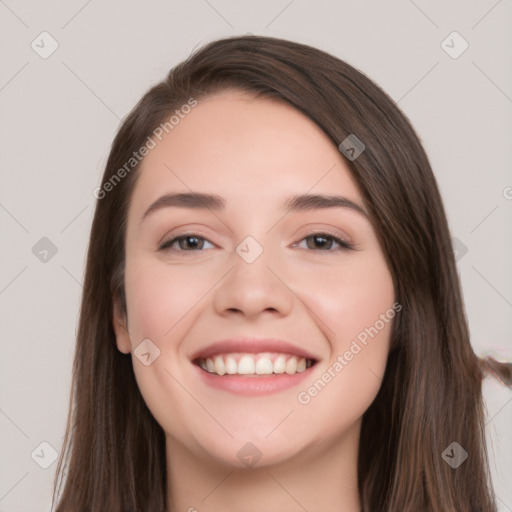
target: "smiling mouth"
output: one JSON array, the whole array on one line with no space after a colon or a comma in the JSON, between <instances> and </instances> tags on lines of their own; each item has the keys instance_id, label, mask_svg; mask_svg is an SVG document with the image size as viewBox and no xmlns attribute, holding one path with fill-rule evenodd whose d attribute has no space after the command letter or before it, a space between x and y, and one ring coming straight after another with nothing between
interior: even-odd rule
<instances>
[{"instance_id":1,"label":"smiling mouth","mask_svg":"<svg viewBox=\"0 0 512 512\"><path fill-rule=\"evenodd\" d=\"M265 352L263 353L240 353L230 353L213 355L206 358L197 358L192 362L205 371L212 374L222 376L238 375L249 376L269 376L283 374L292 375L303 372L315 364L315 360L289 354Z\"/></svg>"}]
</instances>

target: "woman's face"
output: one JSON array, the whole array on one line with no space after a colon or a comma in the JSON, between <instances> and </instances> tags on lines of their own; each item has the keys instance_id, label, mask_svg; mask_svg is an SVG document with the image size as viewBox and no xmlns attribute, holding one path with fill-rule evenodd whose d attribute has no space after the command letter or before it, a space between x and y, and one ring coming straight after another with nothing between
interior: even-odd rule
<instances>
[{"instance_id":1,"label":"woman's face","mask_svg":"<svg viewBox=\"0 0 512 512\"><path fill-rule=\"evenodd\" d=\"M386 363L394 309L394 285L374 230L364 212L362 197L340 152L313 122L288 105L267 99L256 99L244 93L225 92L201 101L160 140L143 160L130 203L127 222L125 284L128 323L116 305L114 323L119 351L132 354L135 375L146 404L165 432L169 445L233 466L274 464L327 449L358 436L361 417L377 394ZM215 199L197 199L196 194L212 195Z\"/></svg>"}]
</instances>

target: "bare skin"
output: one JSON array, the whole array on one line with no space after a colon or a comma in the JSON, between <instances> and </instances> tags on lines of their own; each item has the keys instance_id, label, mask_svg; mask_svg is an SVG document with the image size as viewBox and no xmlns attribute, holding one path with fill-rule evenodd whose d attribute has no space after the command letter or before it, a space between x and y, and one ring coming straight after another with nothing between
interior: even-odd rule
<instances>
[{"instance_id":1,"label":"bare skin","mask_svg":"<svg viewBox=\"0 0 512 512\"><path fill-rule=\"evenodd\" d=\"M340 195L363 208L362 197L340 152L314 123L287 104L230 91L203 100L144 158L129 208L127 225L125 284L127 300L127 319L116 304L114 319L118 350L131 353L137 382L148 407L165 432L168 482L168 512L315 511L359 512L360 506L357 484L357 459L361 417L378 393L388 354L394 299L393 280L372 226L365 215L349 207L316 208L285 213L283 202L294 194ZM300 383L272 393L249 396L208 385L191 357L217 339L247 337L283 339L315 356L315 363ZM226 203L223 210L171 206L154 209L141 220L150 205L163 194L201 192L220 195ZM147 338L161 353L147 367L133 352ZM260 247L263 251L250 264L235 249L250 235L252 255ZM364 329L377 325L378 333L362 342ZM353 245L354 249L345 249L332 236ZM159 251L159 243L169 241L173 244ZM191 239L171 240L187 234Z\"/></svg>"}]
</instances>

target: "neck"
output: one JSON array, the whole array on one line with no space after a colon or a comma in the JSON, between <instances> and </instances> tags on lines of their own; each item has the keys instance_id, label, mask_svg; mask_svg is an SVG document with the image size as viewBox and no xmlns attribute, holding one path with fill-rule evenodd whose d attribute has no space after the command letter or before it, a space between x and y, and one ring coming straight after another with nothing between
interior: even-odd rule
<instances>
[{"instance_id":1,"label":"neck","mask_svg":"<svg viewBox=\"0 0 512 512\"><path fill-rule=\"evenodd\" d=\"M268 512L294 511L357 512L361 510L357 478L357 456L359 440L360 422L340 439L328 442L322 441L306 448L288 460L270 465L257 464L249 469L231 466L212 458L200 457L170 436L166 436L167 468L167 512L237 512L253 510L264 510Z\"/></svg>"}]
</instances>

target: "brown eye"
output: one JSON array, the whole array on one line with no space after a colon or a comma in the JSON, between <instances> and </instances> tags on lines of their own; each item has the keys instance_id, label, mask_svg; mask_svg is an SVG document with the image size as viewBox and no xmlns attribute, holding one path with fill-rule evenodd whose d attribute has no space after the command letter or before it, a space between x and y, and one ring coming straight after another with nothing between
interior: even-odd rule
<instances>
[{"instance_id":1,"label":"brown eye","mask_svg":"<svg viewBox=\"0 0 512 512\"><path fill-rule=\"evenodd\" d=\"M302 240L306 240L306 245L308 249L314 249L323 251L332 252L339 250L353 249L353 246L347 242L335 236L324 233L317 233L307 236ZM337 244L340 247L336 247Z\"/></svg>"},{"instance_id":2,"label":"brown eye","mask_svg":"<svg viewBox=\"0 0 512 512\"><path fill-rule=\"evenodd\" d=\"M166 250L171 249L173 245L177 244L179 248L173 248L173 250L182 251L192 251L203 250L205 242L210 244L212 243L202 237L192 234L187 234L177 237L173 238L167 241L163 242L159 245L159 250Z\"/></svg>"}]
</instances>

